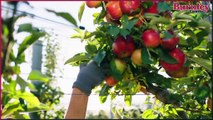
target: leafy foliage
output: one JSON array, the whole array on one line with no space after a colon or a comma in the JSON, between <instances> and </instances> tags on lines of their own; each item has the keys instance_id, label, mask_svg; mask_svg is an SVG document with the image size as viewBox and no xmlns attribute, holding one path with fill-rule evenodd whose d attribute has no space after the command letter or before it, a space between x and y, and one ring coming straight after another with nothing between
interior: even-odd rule
<instances>
[{"instance_id":1,"label":"leafy foliage","mask_svg":"<svg viewBox=\"0 0 213 120\"><path fill-rule=\"evenodd\" d=\"M47 105L49 106L49 110L45 110L32 113L35 117L32 119L60 119L64 118L65 110L64 108L56 108L56 106L60 104L60 99L63 95L63 93L58 86L53 86L53 85L57 78L59 78L60 69L57 66L57 53L60 48L59 49L59 44L54 38L54 33L50 34L52 35L49 34L44 37L44 38L46 41L46 48L44 53L45 53L44 69L45 73L44 75L34 70L29 74L28 79L35 80L41 80L34 86L38 89L37 91L33 91L33 93L42 103ZM58 74L55 73L57 72Z\"/></svg>"},{"instance_id":2,"label":"leafy foliage","mask_svg":"<svg viewBox=\"0 0 213 120\"><path fill-rule=\"evenodd\" d=\"M100 102L104 103L109 96L113 99L118 95L125 95L124 100L127 105L131 105L131 96L140 92L141 86L145 86L147 91L155 96L156 100L153 107L144 111L139 118L148 119L153 119L157 118L166 119L183 118L181 119L194 118L196 119L201 118L211 118L211 110L206 106L205 100L212 97L212 79L211 81L212 71L212 54L210 51L212 50L211 41L208 37L212 25L205 18L211 15L210 11L206 13L201 12L181 11L175 11L171 9L173 2L159 2L157 7L158 13L154 14L146 13L139 18L144 22L140 27L135 27L137 20L137 15L133 16L133 20L131 15L124 14L118 21L121 23L114 23L105 19L106 10L103 6L108 3L102 2L102 10L98 13L94 14L94 24L98 24L96 30L92 32L84 31L77 29L76 34L72 35L72 38L77 38L87 43L86 48L86 53L79 53L69 59L67 63L72 63L72 65L79 65L83 62L87 62L92 59L96 61L100 64L104 62L109 63L109 67L112 59L117 58L117 56L113 54L112 45L116 37L120 35L124 37L128 35L133 36L136 48L142 48L142 66L137 66L132 63L129 57L120 59L125 61L127 65L127 68L121 76L121 80L116 85L112 87L107 86L104 82L100 85L101 89L96 89L100 94ZM161 36L161 38L165 37L167 40L173 36L177 36L181 39L177 47L184 51L186 57L186 61L183 65L189 67L189 71L186 77L178 78L168 77L166 71L159 66L159 59L163 60L171 64L178 63L174 58L170 56L169 51L160 46L153 48L145 47L141 42L141 34L147 29L155 29ZM145 2L140 4L145 10L151 6L150 2ZM119 76L119 74L112 70L110 71L113 76ZM174 35L164 32L172 29ZM181 4L188 4L187 2L181 2ZM193 2L193 4L198 4L201 2ZM168 18L168 13L172 14ZM84 57L75 57L82 55ZM197 103L193 105L190 103ZM82 7L80 11L82 12Z\"/></svg>"},{"instance_id":3,"label":"leafy foliage","mask_svg":"<svg viewBox=\"0 0 213 120\"><path fill-rule=\"evenodd\" d=\"M2 77L3 81L2 102L2 114L1 118L6 119L4 118L8 118L29 119L29 115L25 113L28 113L43 110L47 110L49 109L47 105L40 102L38 98L31 92L28 90L37 91L36 87L31 82L31 81L26 80L20 76L20 69L19 65L24 62L25 62L25 57L24 53L27 48L33 44L33 43L46 34L45 32L37 30L39 29L35 27L34 27L30 24L29 23L23 24L18 27L17 32L14 27L14 26L19 17L23 17L23 14L19 15L16 15L16 11L18 3L20 2L14 2L14 4L8 4L15 9L12 15L7 18L2 18L3 29L2 33L3 39L2 60ZM14 39L13 33L21 33L23 32L28 32L29 34L18 47L18 52L16 55L13 50L14 49L14 45L18 43ZM31 74L31 78L35 78L37 79L48 80L42 76L38 73L40 76L36 78L36 75Z\"/></svg>"},{"instance_id":4,"label":"leafy foliage","mask_svg":"<svg viewBox=\"0 0 213 120\"><path fill-rule=\"evenodd\" d=\"M73 16L71 14L64 12L56 12L52 10L47 9L48 12L51 12L58 16L63 18L76 27L78 27L77 23Z\"/></svg>"},{"instance_id":5,"label":"leafy foliage","mask_svg":"<svg viewBox=\"0 0 213 120\"><path fill-rule=\"evenodd\" d=\"M9 7L13 8L13 14L7 16L2 18L2 48L2 69L1 73L3 82L2 99L2 114L1 118L4 119L10 118L21 119L32 119L31 113L42 112L42 116L40 116L36 119L47 118L64 118L64 109L59 110L54 112L55 114L52 113L50 114L45 111L53 111L52 106L59 104L59 100L63 93L59 90L50 86L50 82L53 76L49 75L53 73L50 73L45 75L38 71L31 71L28 77L28 79L24 79L20 74L21 73L20 64L25 63L25 51L34 43L38 40L47 35L46 31L43 31L29 23L25 23L20 25L15 30L15 24L17 20L26 14L16 14L18 5L23 2L8 2ZM14 34L20 34L22 33L27 33L28 36L24 38L19 45L14 38ZM41 85L45 86L45 89L34 84L33 85L33 80L44 84ZM16 53L12 50L14 50L16 44L18 47L18 52ZM43 93L39 98L37 93L41 92L42 91ZM22 3L28 3L27 1Z\"/></svg>"}]
</instances>

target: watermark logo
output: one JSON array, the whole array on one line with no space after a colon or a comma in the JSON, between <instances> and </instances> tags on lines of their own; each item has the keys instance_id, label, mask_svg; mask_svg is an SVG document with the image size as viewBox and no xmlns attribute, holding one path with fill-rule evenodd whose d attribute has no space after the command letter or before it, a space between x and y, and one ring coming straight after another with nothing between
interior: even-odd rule
<instances>
[{"instance_id":1,"label":"watermark logo","mask_svg":"<svg viewBox=\"0 0 213 120\"><path fill-rule=\"evenodd\" d=\"M209 6L208 5L196 4L192 4L184 5L177 3L173 3L173 10L180 10L180 11L184 10L199 11L208 12L209 8Z\"/></svg>"}]
</instances>

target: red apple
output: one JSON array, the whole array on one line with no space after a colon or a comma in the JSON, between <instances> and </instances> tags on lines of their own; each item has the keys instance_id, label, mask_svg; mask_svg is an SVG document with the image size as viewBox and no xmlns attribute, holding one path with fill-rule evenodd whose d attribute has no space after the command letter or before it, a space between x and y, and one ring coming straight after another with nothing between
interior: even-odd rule
<instances>
[{"instance_id":1,"label":"red apple","mask_svg":"<svg viewBox=\"0 0 213 120\"><path fill-rule=\"evenodd\" d=\"M153 48L157 47L160 43L160 37L159 33L152 29L148 29L150 30L145 30L147 31L143 32L141 36L142 42L144 45L144 46L148 47Z\"/></svg>"},{"instance_id":2,"label":"red apple","mask_svg":"<svg viewBox=\"0 0 213 120\"><path fill-rule=\"evenodd\" d=\"M180 70L174 71L166 71L167 74L171 77L175 78L179 78L186 77L188 73L189 69L189 67L184 67L184 66L179 69Z\"/></svg>"},{"instance_id":3,"label":"red apple","mask_svg":"<svg viewBox=\"0 0 213 120\"><path fill-rule=\"evenodd\" d=\"M158 13L157 4L157 2L153 2L152 6L145 10L147 11L145 11L146 13L157 14Z\"/></svg>"},{"instance_id":4,"label":"red apple","mask_svg":"<svg viewBox=\"0 0 213 120\"><path fill-rule=\"evenodd\" d=\"M129 14L136 12L139 8L140 10L140 1L139 0L135 0L127 1L123 0L121 1L120 2L120 7L123 13L128 14Z\"/></svg>"},{"instance_id":5,"label":"red apple","mask_svg":"<svg viewBox=\"0 0 213 120\"><path fill-rule=\"evenodd\" d=\"M136 24L135 23L135 27L139 27L143 24L143 20L139 18Z\"/></svg>"},{"instance_id":6,"label":"red apple","mask_svg":"<svg viewBox=\"0 0 213 120\"><path fill-rule=\"evenodd\" d=\"M140 65L138 66L142 65L142 57L141 52L142 54L142 49L138 49L134 50L131 56L131 61L136 65Z\"/></svg>"},{"instance_id":7,"label":"red apple","mask_svg":"<svg viewBox=\"0 0 213 120\"><path fill-rule=\"evenodd\" d=\"M112 76L110 76L106 78L105 81L108 86L112 86L116 85L118 81Z\"/></svg>"},{"instance_id":8,"label":"red apple","mask_svg":"<svg viewBox=\"0 0 213 120\"><path fill-rule=\"evenodd\" d=\"M180 68L181 70L181 68L185 62L185 54L178 48L176 48L174 49L169 52L170 56L171 56L178 61L176 62L178 63L172 64L168 63L162 60L160 60L160 63L163 68L167 71L178 71Z\"/></svg>"},{"instance_id":9,"label":"red apple","mask_svg":"<svg viewBox=\"0 0 213 120\"><path fill-rule=\"evenodd\" d=\"M121 17L123 13L122 12L120 6L120 1L109 1L106 5L106 10L108 14L109 12L109 14L111 18L111 19L115 20L119 20Z\"/></svg>"},{"instance_id":10,"label":"red apple","mask_svg":"<svg viewBox=\"0 0 213 120\"><path fill-rule=\"evenodd\" d=\"M88 0L86 1L86 5L90 8L97 8L101 5L101 1L97 1L97 0L96 1Z\"/></svg>"},{"instance_id":11,"label":"red apple","mask_svg":"<svg viewBox=\"0 0 213 120\"><path fill-rule=\"evenodd\" d=\"M113 43L112 46L113 53L115 54L120 58L122 58L130 56L135 49L134 42L133 38L131 36L127 36L126 40L124 37L120 36L119 35Z\"/></svg>"},{"instance_id":12,"label":"red apple","mask_svg":"<svg viewBox=\"0 0 213 120\"><path fill-rule=\"evenodd\" d=\"M121 24L119 20L115 20L111 19L110 14L109 16L109 12L108 14L107 12L105 17L107 22L110 23L117 25L120 25Z\"/></svg>"},{"instance_id":13,"label":"red apple","mask_svg":"<svg viewBox=\"0 0 213 120\"><path fill-rule=\"evenodd\" d=\"M143 20L139 17L137 23L136 22L135 27L139 27L143 24Z\"/></svg>"},{"instance_id":14,"label":"red apple","mask_svg":"<svg viewBox=\"0 0 213 120\"><path fill-rule=\"evenodd\" d=\"M161 45L162 47L170 50L176 48L176 46L179 42L179 38L177 37L173 37L169 39L161 39Z\"/></svg>"},{"instance_id":15,"label":"red apple","mask_svg":"<svg viewBox=\"0 0 213 120\"><path fill-rule=\"evenodd\" d=\"M176 48L176 46L179 42L179 37L176 37L172 35L174 34L173 31L172 32L171 30L167 32L171 35L167 38L165 37L161 39L161 46L166 49L170 49L169 50Z\"/></svg>"}]
</instances>

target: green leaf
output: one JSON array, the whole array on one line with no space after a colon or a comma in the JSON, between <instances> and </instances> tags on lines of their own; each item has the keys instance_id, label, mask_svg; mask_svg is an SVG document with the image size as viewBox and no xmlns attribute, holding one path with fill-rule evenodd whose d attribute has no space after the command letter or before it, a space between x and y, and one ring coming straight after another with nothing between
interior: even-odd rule
<instances>
[{"instance_id":1,"label":"green leaf","mask_svg":"<svg viewBox=\"0 0 213 120\"><path fill-rule=\"evenodd\" d=\"M119 28L116 26L112 25L112 26L107 27L107 32L113 36L117 36L119 33Z\"/></svg>"},{"instance_id":2,"label":"green leaf","mask_svg":"<svg viewBox=\"0 0 213 120\"><path fill-rule=\"evenodd\" d=\"M32 70L29 75L28 78L28 80L35 80L43 82L48 82L49 81L49 77L46 76L41 73L40 71L36 70Z\"/></svg>"},{"instance_id":3,"label":"green leaf","mask_svg":"<svg viewBox=\"0 0 213 120\"><path fill-rule=\"evenodd\" d=\"M17 64L21 64L21 63L25 62L25 54L21 54L21 55L16 57L11 55L10 57L14 57L14 62Z\"/></svg>"},{"instance_id":4,"label":"green leaf","mask_svg":"<svg viewBox=\"0 0 213 120\"><path fill-rule=\"evenodd\" d=\"M156 114L152 109L148 109L144 111L142 115L142 118L145 119L157 119L158 118L158 114Z\"/></svg>"},{"instance_id":5,"label":"green leaf","mask_svg":"<svg viewBox=\"0 0 213 120\"><path fill-rule=\"evenodd\" d=\"M198 25L197 21L190 21L192 22L188 22L188 25L191 27L197 27Z\"/></svg>"},{"instance_id":6,"label":"green leaf","mask_svg":"<svg viewBox=\"0 0 213 120\"><path fill-rule=\"evenodd\" d=\"M180 39L179 45L188 46L188 41L186 41L186 39L181 36L179 37Z\"/></svg>"},{"instance_id":7,"label":"green leaf","mask_svg":"<svg viewBox=\"0 0 213 120\"><path fill-rule=\"evenodd\" d=\"M5 105L9 103L9 102L12 98L13 97L9 94L8 93L6 89L5 91L4 83L3 84L3 88L4 90L2 90L2 98L1 99L2 105ZM14 94L13 92L12 94Z\"/></svg>"},{"instance_id":8,"label":"green leaf","mask_svg":"<svg viewBox=\"0 0 213 120\"><path fill-rule=\"evenodd\" d=\"M134 26L138 20L136 19L129 20L127 15L123 15L120 20L123 27L123 29L125 29L131 31L131 30Z\"/></svg>"},{"instance_id":9,"label":"green leaf","mask_svg":"<svg viewBox=\"0 0 213 120\"><path fill-rule=\"evenodd\" d=\"M27 82L23 80L20 76L18 76L16 81L19 85L21 89L22 92L24 92L27 85Z\"/></svg>"},{"instance_id":10,"label":"green leaf","mask_svg":"<svg viewBox=\"0 0 213 120\"><path fill-rule=\"evenodd\" d=\"M73 34L69 37L72 38L80 38L81 40L82 36L83 35L77 34Z\"/></svg>"},{"instance_id":11,"label":"green leaf","mask_svg":"<svg viewBox=\"0 0 213 120\"><path fill-rule=\"evenodd\" d=\"M58 16L63 18L72 24L76 27L78 27L77 23L73 16L70 14L66 12L56 12L52 10L46 9L48 12L51 12Z\"/></svg>"},{"instance_id":12,"label":"green leaf","mask_svg":"<svg viewBox=\"0 0 213 120\"><path fill-rule=\"evenodd\" d=\"M104 85L99 93L99 99L101 103L104 103L106 100L109 94L109 90L111 87L106 84L104 84Z\"/></svg>"},{"instance_id":13,"label":"green leaf","mask_svg":"<svg viewBox=\"0 0 213 120\"><path fill-rule=\"evenodd\" d=\"M97 52L97 49L95 45L93 45L89 44L85 46L86 51L90 54L93 54Z\"/></svg>"},{"instance_id":14,"label":"green leaf","mask_svg":"<svg viewBox=\"0 0 213 120\"><path fill-rule=\"evenodd\" d=\"M127 30L131 31L131 30L137 22L139 20L135 19L132 19L134 20L130 20L129 19L128 24L126 27Z\"/></svg>"},{"instance_id":15,"label":"green leaf","mask_svg":"<svg viewBox=\"0 0 213 120\"><path fill-rule=\"evenodd\" d=\"M114 78L118 81L121 81L123 77L123 75L121 71L117 70L117 69L115 65L116 64L110 64L111 73ZM113 63L115 62L110 62Z\"/></svg>"},{"instance_id":16,"label":"green leaf","mask_svg":"<svg viewBox=\"0 0 213 120\"><path fill-rule=\"evenodd\" d=\"M30 116L26 114L22 114L18 111L17 111L13 113L13 117L17 119L23 119L21 120L26 119L30 119Z\"/></svg>"},{"instance_id":17,"label":"green leaf","mask_svg":"<svg viewBox=\"0 0 213 120\"><path fill-rule=\"evenodd\" d=\"M125 95L124 98L124 100L127 106L131 106L132 102L132 95Z\"/></svg>"},{"instance_id":18,"label":"green leaf","mask_svg":"<svg viewBox=\"0 0 213 120\"><path fill-rule=\"evenodd\" d=\"M155 49L157 50L156 51L160 58L162 60L168 63L173 64L177 63L177 60L171 56L170 56L168 51L160 47L159 47Z\"/></svg>"},{"instance_id":19,"label":"green leaf","mask_svg":"<svg viewBox=\"0 0 213 120\"><path fill-rule=\"evenodd\" d=\"M22 98L23 99L28 103L33 106L39 106L40 104L40 102L37 97L33 94L29 92L25 92L17 91L15 96L13 97L18 98Z\"/></svg>"},{"instance_id":20,"label":"green leaf","mask_svg":"<svg viewBox=\"0 0 213 120\"><path fill-rule=\"evenodd\" d=\"M109 90L111 87L106 84L104 84L99 94L99 96L107 96L109 94Z\"/></svg>"},{"instance_id":21,"label":"green leaf","mask_svg":"<svg viewBox=\"0 0 213 120\"><path fill-rule=\"evenodd\" d=\"M104 103L106 100L108 96L99 96L100 103Z\"/></svg>"},{"instance_id":22,"label":"green leaf","mask_svg":"<svg viewBox=\"0 0 213 120\"><path fill-rule=\"evenodd\" d=\"M153 19L158 17L160 15L148 13L145 13L144 16L144 18L149 19Z\"/></svg>"},{"instance_id":23,"label":"green leaf","mask_svg":"<svg viewBox=\"0 0 213 120\"><path fill-rule=\"evenodd\" d=\"M206 69L207 71L212 72L212 64L211 60L207 60L202 58L193 57L191 58L187 58L191 60L189 61L192 61L198 64Z\"/></svg>"},{"instance_id":24,"label":"green leaf","mask_svg":"<svg viewBox=\"0 0 213 120\"><path fill-rule=\"evenodd\" d=\"M206 48L205 50L200 48L200 50L195 50L197 49L189 51L187 54L189 54L191 56L197 56L198 58L201 57L201 58L205 57L206 53Z\"/></svg>"},{"instance_id":25,"label":"green leaf","mask_svg":"<svg viewBox=\"0 0 213 120\"><path fill-rule=\"evenodd\" d=\"M184 30L184 34L185 34L192 38L193 40L193 42L191 41L193 43L197 43L197 38L195 33L190 29L186 29Z\"/></svg>"},{"instance_id":26,"label":"green leaf","mask_svg":"<svg viewBox=\"0 0 213 120\"><path fill-rule=\"evenodd\" d=\"M81 3L83 4L81 5L79 10L78 13L78 18L80 22L82 18L82 17L85 7L85 3Z\"/></svg>"},{"instance_id":27,"label":"green leaf","mask_svg":"<svg viewBox=\"0 0 213 120\"><path fill-rule=\"evenodd\" d=\"M27 23L19 25L19 27L17 31L18 33L21 32L31 32L33 29L33 27L31 23Z\"/></svg>"},{"instance_id":28,"label":"green leaf","mask_svg":"<svg viewBox=\"0 0 213 120\"><path fill-rule=\"evenodd\" d=\"M195 21L195 20L192 16L185 14L176 14L174 15L175 19L177 19L183 21Z\"/></svg>"},{"instance_id":29,"label":"green leaf","mask_svg":"<svg viewBox=\"0 0 213 120\"><path fill-rule=\"evenodd\" d=\"M149 50L146 48L142 48L142 52L141 50L142 54L141 52L142 56L142 64L152 64L153 62L153 61L150 54Z\"/></svg>"},{"instance_id":30,"label":"green leaf","mask_svg":"<svg viewBox=\"0 0 213 120\"><path fill-rule=\"evenodd\" d=\"M36 90L35 86L31 83L27 82L22 78L19 76L18 76L16 81L19 85L21 89L22 92L25 91L26 86L27 88L28 86L31 91L36 91Z\"/></svg>"},{"instance_id":31,"label":"green leaf","mask_svg":"<svg viewBox=\"0 0 213 120\"><path fill-rule=\"evenodd\" d=\"M172 83L172 79L171 78L167 78L159 74L155 73L150 73L145 75L146 79L147 80L149 80L146 82L152 83L156 83L157 85L162 87L163 88L171 88L172 84L170 83Z\"/></svg>"},{"instance_id":32,"label":"green leaf","mask_svg":"<svg viewBox=\"0 0 213 120\"><path fill-rule=\"evenodd\" d=\"M99 67L101 63L104 59L106 55L106 51L99 51L95 57L93 59L98 65Z\"/></svg>"},{"instance_id":33,"label":"green leaf","mask_svg":"<svg viewBox=\"0 0 213 120\"><path fill-rule=\"evenodd\" d=\"M127 28L125 27L128 26L128 22L129 20L127 15L123 15L120 19L121 25L122 23L123 28Z\"/></svg>"},{"instance_id":34,"label":"green leaf","mask_svg":"<svg viewBox=\"0 0 213 120\"><path fill-rule=\"evenodd\" d=\"M172 22L170 20L164 17L153 17L151 21L150 20L149 25L154 25L162 23L163 24L170 24Z\"/></svg>"},{"instance_id":35,"label":"green leaf","mask_svg":"<svg viewBox=\"0 0 213 120\"><path fill-rule=\"evenodd\" d=\"M187 58L186 61L183 66L185 67L189 67L191 63L190 62Z\"/></svg>"},{"instance_id":36,"label":"green leaf","mask_svg":"<svg viewBox=\"0 0 213 120\"><path fill-rule=\"evenodd\" d=\"M93 22L95 23L93 24L97 24L105 17L106 13L106 12L103 8L102 11L99 13L93 15L95 18Z\"/></svg>"},{"instance_id":37,"label":"green leaf","mask_svg":"<svg viewBox=\"0 0 213 120\"><path fill-rule=\"evenodd\" d=\"M188 45L196 45L196 43L195 43L193 38L192 37L188 37L186 40Z\"/></svg>"},{"instance_id":38,"label":"green leaf","mask_svg":"<svg viewBox=\"0 0 213 120\"><path fill-rule=\"evenodd\" d=\"M18 49L18 53L17 57L18 57L31 45L41 37L45 35L45 32L33 32L31 35L27 36L24 40L20 45Z\"/></svg>"},{"instance_id":39,"label":"green leaf","mask_svg":"<svg viewBox=\"0 0 213 120\"><path fill-rule=\"evenodd\" d=\"M85 31L84 33L80 28L74 28L74 29L77 33L76 34L72 34L71 37L72 38L77 38L84 39L85 35Z\"/></svg>"},{"instance_id":40,"label":"green leaf","mask_svg":"<svg viewBox=\"0 0 213 120\"><path fill-rule=\"evenodd\" d=\"M2 26L2 31L4 36L8 36L9 32L9 31L8 27L4 24ZM2 37L2 39L3 39L3 38Z\"/></svg>"},{"instance_id":41,"label":"green leaf","mask_svg":"<svg viewBox=\"0 0 213 120\"><path fill-rule=\"evenodd\" d=\"M3 92L8 92L12 94L15 94L17 82L12 80L13 81L10 81L9 85L7 84L3 84Z\"/></svg>"},{"instance_id":42,"label":"green leaf","mask_svg":"<svg viewBox=\"0 0 213 120\"><path fill-rule=\"evenodd\" d=\"M147 9L148 8L152 6L153 4L153 2L145 1L143 1L143 5L142 3L143 8Z\"/></svg>"},{"instance_id":43,"label":"green leaf","mask_svg":"<svg viewBox=\"0 0 213 120\"><path fill-rule=\"evenodd\" d=\"M125 29L120 29L120 33L125 39L126 37L126 36L130 34L130 31L129 31Z\"/></svg>"},{"instance_id":44,"label":"green leaf","mask_svg":"<svg viewBox=\"0 0 213 120\"><path fill-rule=\"evenodd\" d=\"M198 41L199 45L202 41L203 40L205 40L203 39L209 35L209 31L205 29L202 29L201 31L196 34Z\"/></svg>"},{"instance_id":45,"label":"green leaf","mask_svg":"<svg viewBox=\"0 0 213 120\"><path fill-rule=\"evenodd\" d=\"M193 50L198 51L200 51L205 52L203 51L208 51L208 44L209 44L207 40L203 40L199 45L193 48ZM206 53L201 53L204 55Z\"/></svg>"},{"instance_id":46,"label":"green leaf","mask_svg":"<svg viewBox=\"0 0 213 120\"><path fill-rule=\"evenodd\" d=\"M31 106L33 105L28 106L27 111L24 112L30 112L28 113L33 112L37 112L46 110L47 111L51 109L47 104L40 104L37 106Z\"/></svg>"},{"instance_id":47,"label":"green leaf","mask_svg":"<svg viewBox=\"0 0 213 120\"><path fill-rule=\"evenodd\" d=\"M17 74L20 74L21 70L20 71L20 66L12 66L11 68L11 72L13 72Z\"/></svg>"},{"instance_id":48,"label":"green leaf","mask_svg":"<svg viewBox=\"0 0 213 120\"><path fill-rule=\"evenodd\" d=\"M164 39L167 40L173 37L173 36L170 32L166 31L164 31Z\"/></svg>"},{"instance_id":49,"label":"green leaf","mask_svg":"<svg viewBox=\"0 0 213 120\"><path fill-rule=\"evenodd\" d=\"M1 118L6 118L13 114L14 112L18 110L22 110L22 109L18 101L15 101L11 103L7 103L4 107L2 111L2 115Z\"/></svg>"},{"instance_id":50,"label":"green leaf","mask_svg":"<svg viewBox=\"0 0 213 120\"><path fill-rule=\"evenodd\" d=\"M194 92L194 93L197 97L201 99L205 99L210 93L210 89L206 86L200 86L202 87L198 87Z\"/></svg>"},{"instance_id":51,"label":"green leaf","mask_svg":"<svg viewBox=\"0 0 213 120\"><path fill-rule=\"evenodd\" d=\"M198 27L205 29L207 29L207 30L211 28L211 26L212 26L210 22L206 21L207 20L200 19L198 23Z\"/></svg>"},{"instance_id":52,"label":"green leaf","mask_svg":"<svg viewBox=\"0 0 213 120\"><path fill-rule=\"evenodd\" d=\"M158 2L158 7L157 5L158 12L164 12L168 10L168 11L171 10L168 4L169 3L163 2Z\"/></svg>"},{"instance_id":53,"label":"green leaf","mask_svg":"<svg viewBox=\"0 0 213 120\"><path fill-rule=\"evenodd\" d=\"M85 54L79 53L75 55L71 58L66 61L65 64L72 64L76 62L87 60L89 60L87 56Z\"/></svg>"},{"instance_id":54,"label":"green leaf","mask_svg":"<svg viewBox=\"0 0 213 120\"><path fill-rule=\"evenodd\" d=\"M110 68L112 72L113 73L111 73L114 78L119 81L123 79L122 78L123 76L121 71L117 70L115 63L116 62L111 61L110 64Z\"/></svg>"}]
</instances>

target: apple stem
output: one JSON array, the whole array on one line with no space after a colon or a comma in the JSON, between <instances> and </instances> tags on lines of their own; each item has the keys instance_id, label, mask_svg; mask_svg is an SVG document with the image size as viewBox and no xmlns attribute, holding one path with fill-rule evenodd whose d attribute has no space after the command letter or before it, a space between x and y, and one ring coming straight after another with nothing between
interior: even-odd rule
<instances>
[{"instance_id":1,"label":"apple stem","mask_svg":"<svg viewBox=\"0 0 213 120\"><path fill-rule=\"evenodd\" d=\"M105 12L106 10L106 6L105 1L102 1L101 3L102 7L104 10Z\"/></svg>"}]
</instances>

